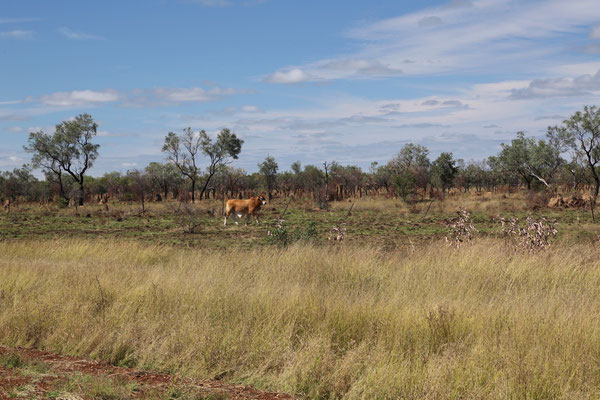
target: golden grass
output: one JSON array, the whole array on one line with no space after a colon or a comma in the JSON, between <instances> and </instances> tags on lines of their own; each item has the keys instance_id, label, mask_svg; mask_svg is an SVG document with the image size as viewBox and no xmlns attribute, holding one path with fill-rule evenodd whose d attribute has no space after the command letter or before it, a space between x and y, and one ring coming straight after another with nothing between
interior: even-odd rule
<instances>
[{"instance_id":1,"label":"golden grass","mask_svg":"<svg viewBox=\"0 0 600 400\"><path fill-rule=\"evenodd\" d=\"M59 240L38 242L0 242L0 344L12 346L33 346L66 354L96 357L119 364L200 377L222 376L227 380L295 394L309 398L596 398L600 397L600 262L596 248L590 246L558 247L540 254L510 254L500 242L482 241L458 250L433 245L417 249L413 254L383 252L370 248L318 248L299 246L281 250L268 248L251 251L213 252L143 245L136 242Z\"/></svg>"},{"instance_id":2,"label":"golden grass","mask_svg":"<svg viewBox=\"0 0 600 400\"><path fill-rule=\"evenodd\" d=\"M484 192L478 193L474 191L467 193L456 193L448 196L442 201L438 200L434 200L430 207L430 199L411 205L407 204L400 199L377 197L379 198L371 198L366 196L359 199L351 199L354 204L353 210L373 210L377 211L388 210L394 210L402 214L423 214L429 208L429 213L447 213L454 214L456 210L462 207L474 212L492 213L507 212L517 212L527 210L531 207L527 203L527 197L530 194L524 191L515 193L492 194L491 192ZM347 201L331 202L331 208L334 210L347 210L352 204Z\"/></svg>"}]
</instances>

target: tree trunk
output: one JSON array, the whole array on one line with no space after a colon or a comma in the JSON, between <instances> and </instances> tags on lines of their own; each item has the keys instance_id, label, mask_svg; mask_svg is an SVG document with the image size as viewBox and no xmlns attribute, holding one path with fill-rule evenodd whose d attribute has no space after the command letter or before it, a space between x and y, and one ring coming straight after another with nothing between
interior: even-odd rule
<instances>
[{"instance_id":1,"label":"tree trunk","mask_svg":"<svg viewBox=\"0 0 600 400\"><path fill-rule=\"evenodd\" d=\"M192 191L191 198L192 203L195 203L195 191L196 181L194 180L192 180L192 189L191 187Z\"/></svg>"},{"instance_id":2,"label":"tree trunk","mask_svg":"<svg viewBox=\"0 0 600 400\"><path fill-rule=\"evenodd\" d=\"M79 206L83 206L84 204L84 184L82 180L79 184L79 198L78 202Z\"/></svg>"}]
</instances>

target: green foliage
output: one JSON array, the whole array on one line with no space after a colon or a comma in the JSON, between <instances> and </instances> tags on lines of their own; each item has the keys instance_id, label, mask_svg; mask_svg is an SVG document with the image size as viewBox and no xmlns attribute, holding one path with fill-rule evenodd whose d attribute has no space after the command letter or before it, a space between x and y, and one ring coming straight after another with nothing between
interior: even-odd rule
<instances>
[{"instance_id":1,"label":"green foliage","mask_svg":"<svg viewBox=\"0 0 600 400\"><path fill-rule=\"evenodd\" d=\"M38 181L32 174L29 166L25 165L23 167L14 169L0 174L0 195L5 198L15 200L19 197L24 197L28 200L35 200L36 188Z\"/></svg>"},{"instance_id":2,"label":"green foliage","mask_svg":"<svg viewBox=\"0 0 600 400\"><path fill-rule=\"evenodd\" d=\"M279 247L286 247L292 243L301 241L306 243L314 241L316 239L318 234L316 221L308 221L304 226L292 231L288 228L283 220L278 220L269 230L266 239L267 243L271 245L275 245Z\"/></svg>"},{"instance_id":3,"label":"green foliage","mask_svg":"<svg viewBox=\"0 0 600 400\"><path fill-rule=\"evenodd\" d=\"M406 202L408 202L412 200L416 193L415 177L413 173L409 170L402 170L395 174L393 179L396 190L399 196Z\"/></svg>"},{"instance_id":4,"label":"green foliage","mask_svg":"<svg viewBox=\"0 0 600 400\"><path fill-rule=\"evenodd\" d=\"M498 166L504 171L510 173L518 174L526 183L530 188L532 180L536 180L548 187L553 177L558 170L565 162L561 155L561 148L556 140L551 140L547 142L543 140L536 141L534 137L526 138L523 132L517 132L517 138L512 140L510 145L502 144L502 149L497 158Z\"/></svg>"},{"instance_id":5,"label":"green foliage","mask_svg":"<svg viewBox=\"0 0 600 400\"><path fill-rule=\"evenodd\" d=\"M230 159L237 159L244 141L238 138L235 133L231 133L229 129L222 129L214 142L203 129L196 135L189 126L188 128L184 129L183 134L179 136L172 132L169 132L165 139L162 150L167 156L167 160L171 162L177 167L181 174L189 179L191 183L192 197L193 201L195 198L195 191L197 182L201 179L200 173L199 158L201 153L208 157L209 163L200 196L202 197L212 178L222 166L231 162Z\"/></svg>"},{"instance_id":6,"label":"green foliage","mask_svg":"<svg viewBox=\"0 0 600 400\"><path fill-rule=\"evenodd\" d=\"M453 159L452 153L444 152L432 163L432 173L435 184L445 190L449 189L453 186L455 177L457 176L458 170L456 166L456 160Z\"/></svg>"},{"instance_id":7,"label":"green foliage","mask_svg":"<svg viewBox=\"0 0 600 400\"><path fill-rule=\"evenodd\" d=\"M93 165L98 156L99 145L90 142L96 135L98 126L89 114L80 114L72 120L64 121L56 126L54 134L50 135L40 131L30 133L28 141L29 145L23 148L33 154L32 163L35 167L41 167L47 172L47 176L54 176L56 181L60 186L61 197L66 197L67 193L64 187L63 172L69 175L79 186L78 195L79 205L83 204L85 192L84 188L85 174Z\"/></svg>"},{"instance_id":8,"label":"green foliage","mask_svg":"<svg viewBox=\"0 0 600 400\"><path fill-rule=\"evenodd\" d=\"M550 141L563 150L568 148L574 151L577 159L583 160L590 174L593 178L595 183L594 194L594 200L597 196L600 189L600 175L598 171L598 167L600 163L600 108L596 106L585 106L583 112L578 111L569 119L564 121L562 126L549 127L547 135Z\"/></svg>"},{"instance_id":9,"label":"green foliage","mask_svg":"<svg viewBox=\"0 0 600 400\"><path fill-rule=\"evenodd\" d=\"M259 172L261 175L268 193L269 201L271 198L271 191L275 186L276 179L277 177L278 165L273 156L267 156L264 162L258 164Z\"/></svg>"}]
</instances>

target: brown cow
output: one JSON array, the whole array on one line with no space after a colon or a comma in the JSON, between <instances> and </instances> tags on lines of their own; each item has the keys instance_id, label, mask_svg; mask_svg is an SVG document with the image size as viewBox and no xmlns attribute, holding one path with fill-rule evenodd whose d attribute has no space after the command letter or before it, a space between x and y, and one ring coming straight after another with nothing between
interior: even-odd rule
<instances>
[{"instance_id":1,"label":"brown cow","mask_svg":"<svg viewBox=\"0 0 600 400\"><path fill-rule=\"evenodd\" d=\"M246 215L245 225L247 225L250 215L254 217L256 223L259 224L257 213L260 209L262 205L266 204L266 199L261 195L257 197L251 197L250 199L242 200L233 199L227 201L226 205L224 225L225 227L227 223L227 218L233 214L236 220L235 223L238 224L238 220L244 215Z\"/></svg>"}]
</instances>

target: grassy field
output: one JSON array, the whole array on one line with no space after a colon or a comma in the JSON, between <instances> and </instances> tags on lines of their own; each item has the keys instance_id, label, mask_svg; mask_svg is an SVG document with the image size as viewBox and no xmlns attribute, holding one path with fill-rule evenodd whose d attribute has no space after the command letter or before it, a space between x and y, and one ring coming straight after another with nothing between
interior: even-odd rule
<instances>
[{"instance_id":1,"label":"grassy field","mask_svg":"<svg viewBox=\"0 0 600 400\"><path fill-rule=\"evenodd\" d=\"M366 245L319 246L299 244L284 248L261 246L251 250L223 251L144 243L136 240L35 238L0 242L0 337L3 345L35 347L63 354L94 357L118 365L171 373L189 377L212 377L310 398L598 398L600 394L600 261L596 244L567 245L559 242L546 252L522 253L509 250L501 240L481 239L456 251L436 241L409 249L385 250Z\"/></svg>"},{"instance_id":2,"label":"grassy field","mask_svg":"<svg viewBox=\"0 0 600 400\"><path fill-rule=\"evenodd\" d=\"M600 225L592 223L588 209L548 209L528 193L456 195L446 200L409 205L395 199L366 199L332 203L326 212L305 199L291 202L285 216L287 246L267 235L288 203L277 199L264 208L260 226L222 226L221 202L202 202L188 207L186 215L178 203L152 203L144 214L136 204L87 205L76 210L25 204L0 216L0 345L42 349L56 353L102 360L114 365L160 372L187 379L219 378L226 382L293 394L302 398L598 398L600 394L600 260L597 256ZM499 218L530 216L556 219L559 233L549 250L532 253L517 251L502 239ZM447 223L461 206L469 211L479 232L474 242L456 250L443 240L450 233ZM92 376L89 384L75 383L92 391L98 386L125 399L131 384ZM339 244L326 240L332 227L345 222L345 240Z\"/></svg>"},{"instance_id":3,"label":"grassy field","mask_svg":"<svg viewBox=\"0 0 600 400\"><path fill-rule=\"evenodd\" d=\"M591 243L597 240L600 230L591 220L589 209L551 209L532 206L529 193L522 192L511 194L462 194L443 201L425 201L411 205L395 199L360 199L353 202L332 202L328 211L321 210L308 200L296 200L291 203L285 214L285 224L291 236L303 234L313 225L316 234L312 238L313 244L324 244L333 226L345 221L346 242L359 245L367 244L390 250L405 248L443 238L448 234L447 221L455 216L459 207L464 207L470 212L481 236L496 237L500 235L500 217L545 216L558 221L560 241L572 243ZM147 243L200 248L223 249L250 249L270 244L266 239L269 228L285 209L288 201L277 199L263 208L261 219L262 225L237 226L231 221L227 228L223 227L222 202L205 201L187 206L193 215L192 222L197 225L194 233L187 232L191 219L174 211L183 209L177 202L151 203L143 215L139 204L111 203L108 211L99 205L92 204L76 209L59 209L55 206L24 205L8 213L0 214L0 239L13 240L25 239L84 238L88 239L105 238L133 239ZM351 205L351 216L345 217Z\"/></svg>"}]
</instances>

